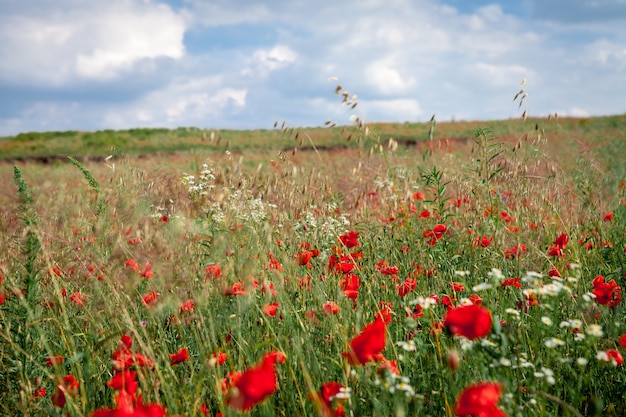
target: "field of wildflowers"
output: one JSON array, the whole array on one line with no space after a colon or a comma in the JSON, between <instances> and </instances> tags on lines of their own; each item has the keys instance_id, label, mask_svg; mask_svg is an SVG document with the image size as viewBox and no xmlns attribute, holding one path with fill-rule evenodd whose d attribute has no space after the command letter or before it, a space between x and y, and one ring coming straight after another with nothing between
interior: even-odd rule
<instances>
[{"instance_id":1,"label":"field of wildflowers","mask_svg":"<svg viewBox=\"0 0 626 417\"><path fill-rule=\"evenodd\" d=\"M626 278L626 165L623 134L597 144L561 133L557 142L531 122L504 140L481 128L467 141L453 141L432 132L419 146L405 147L392 139L383 141L359 121L351 134L362 139L356 148L266 153L226 152L168 157L115 159L81 164L0 166L0 175L6 187L0 197L0 412L1 416L236 416L245 413L254 416L615 416L626 414L626 376L623 365L626 342L622 291Z\"/></svg>"}]
</instances>

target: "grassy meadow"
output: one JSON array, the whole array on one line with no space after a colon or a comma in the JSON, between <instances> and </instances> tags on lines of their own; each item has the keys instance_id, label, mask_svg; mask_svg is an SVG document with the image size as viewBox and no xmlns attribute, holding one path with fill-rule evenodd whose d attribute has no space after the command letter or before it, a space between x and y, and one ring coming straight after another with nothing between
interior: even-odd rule
<instances>
[{"instance_id":1,"label":"grassy meadow","mask_svg":"<svg viewBox=\"0 0 626 417\"><path fill-rule=\"evenodd\" d=\"M626 115L580 119L554 118L480 122L379 124L296 129L277 123L274 129L251 131L214 131L191 128L117 131L31 133L0 139L0 376L0 415L13 416L289 416L618 416L626 414L626 324L622 292L626 279Z\"/></svg>"}]
</instances>

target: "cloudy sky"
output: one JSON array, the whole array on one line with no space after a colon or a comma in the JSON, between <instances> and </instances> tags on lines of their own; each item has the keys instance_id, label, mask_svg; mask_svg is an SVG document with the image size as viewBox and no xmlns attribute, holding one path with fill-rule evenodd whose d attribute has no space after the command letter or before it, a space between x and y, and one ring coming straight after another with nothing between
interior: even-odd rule
<instances>
[{"instance_id":1,"label":"cloudy sky","mask_svg":"<svg viewBox=\"0 0 626 417\"><path fill-rule=\"evenodd\" d=\"M295 126L319 126L329 119L347 125L353 113L367 121L426 121L435 113L438 121L517 118L525 108L532 117L553 114L576 116L626 113L626 0L264 0L0 0L0 136L28 131L121 129L134 127L271 128L276 120ZM358 96L359 106L353 110L341 105L341 97L334 94L337 83ZM527 97L521 110L512 102L524 79Z\"/></svg>"}]
</instances>

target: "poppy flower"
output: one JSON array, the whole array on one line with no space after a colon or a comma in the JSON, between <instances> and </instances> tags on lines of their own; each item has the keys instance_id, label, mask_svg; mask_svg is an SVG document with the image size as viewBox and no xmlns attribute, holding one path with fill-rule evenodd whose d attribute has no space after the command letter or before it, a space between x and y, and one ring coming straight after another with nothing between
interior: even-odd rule
<instances>
[{"instance_id":1,"label":"poppy flower","mask_svg":"<svg viewBox=\"0 0 626 417\"><path fill-rule=\"evenodd\" d=\"M493 240L493 237L490 238L486 236L476 236L476 237L473 242L473 247L481 247L485 248L490 246Z\"/></svg>"},{"instance_id":2,"label":"poppy flower","mask_svg":"<svg viewBox=\"0 0 626 417\"><path fill-rule=\"evenodd\" d=\"M425 199L425 194L422 192L418 192L420 191L416 192L412 195L412 198L416 200L421 201Z\"/></svg>"},{"instance_id":3,"label":"poppy flower","mask_svg":"<svg viewBox=\"0 0 626 417\"><path fill-rule=\"evenodd\" d=\"M150 404L142 405L141 396L135 398L126 391L123 390L118 392L115 400L116 404L115 408L102 408L97 410L90 415L90 417L164 417L167 415L164 407L158 404Z\"/></svg>"},{"instance_id":4,"label":"poppy flower","mask_svg":"<svg viewBox=\"0 0 626 417\"><path fill-rule=\"evenodd\" d=\"M108 381L107 385L111 388L117 391L123 390L131 395L135 395L137 388L137 371L122 370L124 371L117 371L113 377Z\"/></svg>"},{"instance_id":5,"label":"poppy flower","mask_svg":"<svg viewBox=\"0 0 626 417\"><path fill-rule=\"evenodd\" d=\"M157 292L156 294L155 290L144 295L142 299L143 303L148 307L152 307L151 306L156 303L157 299Z\"/></svg>"},{"instance_id":6,"label":"poppy flower","mask_svg":"<svg viewBox=\"0 0 626 417\"><path fill-rule=\"evenodd\" d=\"M170 354L170 364L173 366L181 363L190 359L189 358L188 348L180 348L177 353L173 354Z\"/></svg>"},{"instance_id":7,"label":"poppy flower","mask_svg":"<svg viewBox=\"0 0 626 417\"><path fill-rule=\"evenodd\" d=\"M610 213L606 213L603 217L603 221L608 222L612 221L613 219L613 214L609 212Z\"/></svg>"},{"instance_id":8,"label":"poppy flower","mask_svg":"<svg viewBox=\"0 0 626 417\"><path fill-rule=\"evenodd\" d=\"M468 298L471 303L475 305L481 305L483 301L481 297L477 294L473 294L468 297Z\"/></svg>"},{"instance_id":9,"label":"poppy flower","mask_svg":"<svg viewBox=\"0 0 626 417\"><path fill-rule=\"evenodd\" d=\"M520 277L514 277L506 279L501 283L502 288L503 287L512 286L517 288L521 288L522 286L520 281Z\"/></svg>"},{"instance_id":10,"label":"poppy flower","mask_svg":"<svg viewBox=\"0 0 626 417\"><path fill-rule=\"evenodd\" d=\"M408 278L401 283L396 285L396 289L398 296L403 297L404 297L416 289L417 282L413 279Z\"/></svg>"},{"instance_id":11,"label":"poppy flower","mask_svg":"<svg viewBox=\"0 0 626 417\"><path fill-rule=\"evenodd\" d=\"M86 303L87 296L79 291L76 291L70 295L70 300L79 306L84 306L85 301Z\"/></svg>"},{"instance_id":12,"label":"poppy flower","mask_svg":"<svg viewBox=\"0 0 626 417\"><path fill-rule=\"evenodd\" d=\"M227 354L223 352L219 351L220 352L214 352L211 356L207 361L208 365L214 367L218 365L222 365L226 362L227 358Z\"/></svg>"},{"instance_id":13,"label":"poppy flower","mask_svg":"<svg viewBox=\"0 0 626 417\"><path fill-rule=\"evenodd\" d=\"M329 258L329 270L333 271L337 273L345 274L349 274L356 266L353 260L354 259L352 256L346 255L340 257L336 255L331 255Z\"/></svg>"},{"instance_id":14,"label":"poppy flower","mask_svg":"<svg viewBox=\"0 0 626 417\"><path fill-rule=\"evenodd\" d=\"M379 261L376 268L384 275L392 276L393 275L397 275L399 272L399 268L396 266L389 266L389 264L385 261Z\"/></svg>"},{"instance_id":15,"label":"poppy flower","mask_svg":"<svg viewBox=\"0 0 626 417\"><path fill-rule=\"evenodd\" d=\"M492 317L490 312L484 307L480 305L472 304L461 306L448 310L443 320L443 324L453 335L460 335L470 339L475 339L485 337L491 332L492 324Z\"/></svg>"},{"instance_id":16,"label":"poppy flower","mask_svg":"<svg viewBox=\"0 0 626 417\"><path fill-rule=\"evenodd\" d=\"M502 385L498 383L488 382L481 382L469 386L464 389L457 399L454 409L454 413L459 417L506 417L507 415L498 407L498 403L502 394Z\"/></svg>"},{"instance_id":17,"label":"poppy flower","mask_svg":"<svg viewBox=\"0 0 626 417\"><path fill-rule=\"evenodd\" d=\"M391 302L386 302L383 301L379 302L379 310L376 314L376 317L379 318L384 321L385 324L389 324L391 322L393 314L394 314Z\"/></svg>"},{"instance_id":18,"label":"poppy flower","mask_svg":"<svg viewBox=\"0 0 626 417\"><path fill-rule=\"evenodd\" d=\"M246 293L245 287L243 282L239 281L235 282L232 286L225 289L222 294L225 296L234 296L245 295Z\"/></svg>"},{"instance_id":19,"label":"poppy flower","mask_svg":"<svg viewBox=\"0 0 626 417\"><path fill-rule=\"evenodd\" d=\"M459 282L451 282L450 284L452 289L454 292L458 292L465 291L465 287L464 287L463 283Z\"/></svg>"},{"instance_id":20,"label":"poppy flower","mask_svg":"<svg viewBox=\"0 0 626 417\"><path fill-rule=\"evenodd\" d=\"M360 333L350 341L350 351L343 354L353 365L364 364L368 362L377 360L379 355L385 347L386 343L386 327L385 323L381 318L377 317L374 321L366 326Z\"/></svg>"},{"instance_id":21,"label":"poppy flower","mask_svg":"<svg viewBox=\"0 0 626 417\"><path fill-rule=\"evenodd\" d=\"M602 275L595 277L592 283L594 287L593 293L596 297L595 299L598 304L605 305L612 307L616 307L620 303L622 296L621 298L622 289L616 284L615 280L612 280L607 283Z\"/></svg>"},{"instance_id":22,"label":"poppy flower","mask_svg":"<svg viewBox=\"0 0 626 417\"><path fill-rule=\"evenodd\" d=\"M188 299L181 304L179 308L179 313L187 312L188 313L193 313L195 309L195 304L193 300L192 299Z\"/></svg>"},{"instance_id":23,"label":"poppy flower","mask_svg":"<svg viewBox=\"0 0 626 417\"><path fill-rule=\"evenodd\" d=\"M614 349L610 349L606 351L606 354L609 360L609 362L615 366L622 366L624 361L622 356L620 352Z\"/></svg>"},{"instance_id":24,"label":"poppy flower","mask_svg":"<svg viewBox=\"0 0 626 417\"><path fill-rule=\"evenodd\" d=\"M210 280L214 280L222 276L221 267L219 263L215 263L215 264L208 265L205 269L205 278Z\"/></svg>"},{"instance_id":25,"label":"poppy flower","mask_svg":"<svg viewBox=\"0 0 626 417\"><path fill-rule=\"evenodd\" d=\"M360 246L360 243L357 241L359 234L358 232L351 231L339 237L340 241L341 241L342 245L349 249L355 247Z\"/></svg>"},{"instance_id":26,"label":"poppy flower","mask_svg":"<svg viewBox=\"0 0 626 417\"><path fill-rule=\"evenodd\" d=\"M72 375L63 376L57 385L57 389L55 393L51 399L53 404L62 409L67 402L66 395L75 395L78 391L79 387L79 383L77 379Z\"/></svg>"},{"instance_id":27,"label":"poppy flower","mask_svg":"<svg viewBox=\"0 0 626 417\"><path fill-rule=\"evenodd\" d=\"M154 273L151 269L151 265L150 262L146 262L144 270L141 274L140 276L145 278L148 279L152 278L154 277Z\"/></svg>"},{"instance_id":28,"label":"poppy flower","mask_svg":"<svg viewBox=\"0 0 626 417\"><path fill-rule=\"evenodd\" d=\"M32 394L34 398L41 398L46 396L47 392L47 391L46 387L40 387L36 389L35 389Z\"/></svg>"},{"instance_id":29,"label":"poppy flower","mask_svg":"<svg viewBox=\"0 0 626 417\"><path fill-rule=\"evenodd\" d=\"M341 417L345 415L345 411L340 403L346 398L339 397L339 395L345 387L340 382L327 382L322 385L320 391L311 394L309 397L315 405L320 415L324 417Z\"/></svg>"},{"instance_id":30,"label":"poppy flower","mask_svg":"<svg viewBox=\"0 0 626 417\"><path fill-rule=\"evenodd\" d=\"M277 377L275 368L275 364L284 362L284 355L280 352L272 352L265 355L259 363L245 371L237 380L233 387L230 390L227 400L227 405L232 408L239 411L245 411L249 410L260 403L277 390Z\"/></svg>"},{"instance_id":31,"label":"poppy flower","mask_svg":"<svg viewBox=\"0 0 626 417\"><path fill-rule=\"evenodd\" d=\"M340 288L341 288L346 296L347 297L353 300L357 298L359 293L359 289L361 286L361 282L359 277L351 274L346 276L345 278L340 280L339 283Z\"/></svg>"},{"instance_id":32,"label":"poppy flower","mask_svg":"<svg viewBox=\"0 0 626 417\"><path fill-rule=\"evenodd\" d=\"M265 264L264 269L269 270L283 271L284 269L282 265L278 259L277 260L276 256L270 253L271 254L268 254L269 261Z\"/></svg>"},{"instance_id":33,"label":"poppy flower","mask_svg":"<svg viewBox=\"0 0 626 417\"><path fill-rule=\"evenodd\" d=\"M327 301L323 306L323 311L325 315L333 315L338 313L339 311L339 307L336 303L332 301Z\"/></svg>"},{"instance_id":34,"label":"poppy flower","mask_svg":"<svg viewBox=\"0 0 626 417\"><path fill-rule=\"evenodd\" d=\"M63 363L64 362L64 358L62 355L54 354L49 356L45 359L46 364L48 367L52 367Z\"/></svg>"},{"instance_id":35,"label":"poppy flower","mask_svg":"<svg viewBox=\"0 0 626 417\"><path fill-rule=\"evenodd\" d=\"M434 246L444 235L448 230L447 226L442 224L438 224L431 230L427 230L423 232L423 238L431 238L426 242L430 246Z\"/></svg>"},{"instance_id":36,"label":"poppy flower","mask_svg":"<svg viewBox=\"0 0 626 417\"><path fill-rule=\"evenodd\" d=\"M310 251L303 251L305 252L300 252L296 254L296 262L298 266L306 266L310 268L313 266L310 262L314 254Z\"/></svg>"},{"instance_id":37,"label":"poppy flower","mask_svg":"<svg viewBox=\"0 0 626 417\"><path fill-rule=\"evenodd\" d=\"M128 259L125 263L125 266L131 269L136 272L138 272L140 268L140 267L136 260L131 258L132 259Z\"/></svg>"},{"instance_id":38,"label":"poppy flower","mask_svg":"<svg viewBox=\"0 0 626 417\"><path fill-rule=\"evenodd\" d=\"M520 245L516 245L505 251L505 258L508 259L516 258L526 253L527 251L527 247L523 244L518 244Z\"/></svg>"},{"instance_id":39,"label":"poppy flower","mask_svg":"<svg viewBox=\"0 0 626 417\"><path fill-rule=\"evenodd\" d=\"M275 317L277 313L278 307L279 309L280 304L276 302L272 302L265 305L264 305L262 310L264 314L271 317Z\"/></svg>"}]
</instances>

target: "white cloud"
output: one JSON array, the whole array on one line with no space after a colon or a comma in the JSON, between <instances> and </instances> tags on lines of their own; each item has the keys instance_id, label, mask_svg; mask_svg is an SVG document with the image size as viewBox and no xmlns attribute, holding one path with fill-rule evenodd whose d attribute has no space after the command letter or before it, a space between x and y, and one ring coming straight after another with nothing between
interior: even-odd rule
<instances>
[{"instance_id":1,"label":"white cloud","mask_svg":"<svg viewBox=\"0 0 626 417\"><path fill-rule=\"evenodd\" d=\"M366 122L377 121L409 121L418 119L424 114L418 101L414 99L391 99L389 100L366 100L361 103L361 109L365 114ZM368 118L367 114L374 114L376 115L375 119Z\"/></svg>"},{"instance_id":2,"label":"white cloud","mask_svg":"<svg viewBox=\"0 0 626 417\"><path fill-rule=\"evenodd\" d=\"M473 68L476 74L476 76L483 79L485 83L493 86L507 88L512 88L521 82L521 80L534 77L534 73L531 69L521 65L497 65L481 62L477 62Z\"/></svg>"},{"instance_id":3,"label":"white cloud","mask_svg":"<svg viewBox=\"0 0 626 417\"><path fill-rule=\"evenodd\" d=\"M293 125L319 125L328 119L349 123L347 110L326 78L336 75L343 86L359 96L360 105L354 111L366 120L426 120L434 113L442 120L452 116L475 119L518 117L519 108L511 101L522 78L527 78L528 105L531 115L545 115L564 108L563 114L601 114L625 112L626 31L618 18L598 19L609 11L621 10L617 0L611 0L611 8L594 8L594 19L556 18L550 14L558 10L546 2L535 11L544 17L535 19L509 13L510 5L501 0L478 2L486 6L474 8L461 0L358 0L315 2L265 0L111 0L107 2L85 2L81 0L39 0L35 8L16 1L7 13L0 1L0 135L31 127L97 129L112 127L193 125L219 127L268 127L277 119L284 119ZM590 10L583 0L575 0L571 11L580 14ZM562 8L568 1L553 0Z\"/></svg>"},{"instance_id":4,"label":"white cloud","mask_svg":"<svg viewBox=\"0 0 626 417\"><path fill-rule=\"evenodd\" d=\"M286 45L277 45L270 49L260 49L254 52L252 57L253 65L255 66L258 73L265 75L269 72L282 68L296 61L297 53ZM246 75L254 73L254 70L247 68L242 71Z\"/></svg>"},{"instance_id":5,"label":"white cloud","mask_svg":"<svg viewBox=\"0 0 626 417\"><path fill-rule=\"evenodd\" d=\"M122 108L109 111L106 116L107 122L117 128L142 125L175 127L179 126L202 125L213 120L219 119L226 111L241 111L246 105L247 90L242 88L236 88L225 86L222 77L206 77L190 80L176 80L162 89L151 93L141 99Z\"/></svg>"},{"instance_id":6,"label":"white cloud","mask_svg":"<svg viewBox=\"0 0 626 417\"><path fill-rule=\"evenodd\" d=\"M76 75L89 79L108 79L116 76L122 71L131 69L133 65L140 60L161 57L180 59L184 53L183 37L185 30L185 19L165 5L160 5L149 2L136 2L121 0L102 2L70 3L67 8L60 8L53 13L43 14L9 15L0 18L0 38L3 44L0 48L0 79L47 85L60 85L70 82Z\"/></svg>"},{"instance_id":7,"label":"white cloud","mask_svg":"<svg viewBox=\"0 0 626 417\"><path fill-rule=\"evenodd\" d=\"M365 75L368 81L380 92L384 94L397 94L405 92L409 88L415 85L416 83L415 79L411 77L402 77L398 70L387 64L386 60L381 60L368 65L365 71Z\"/></svg>"}]
</instances>

